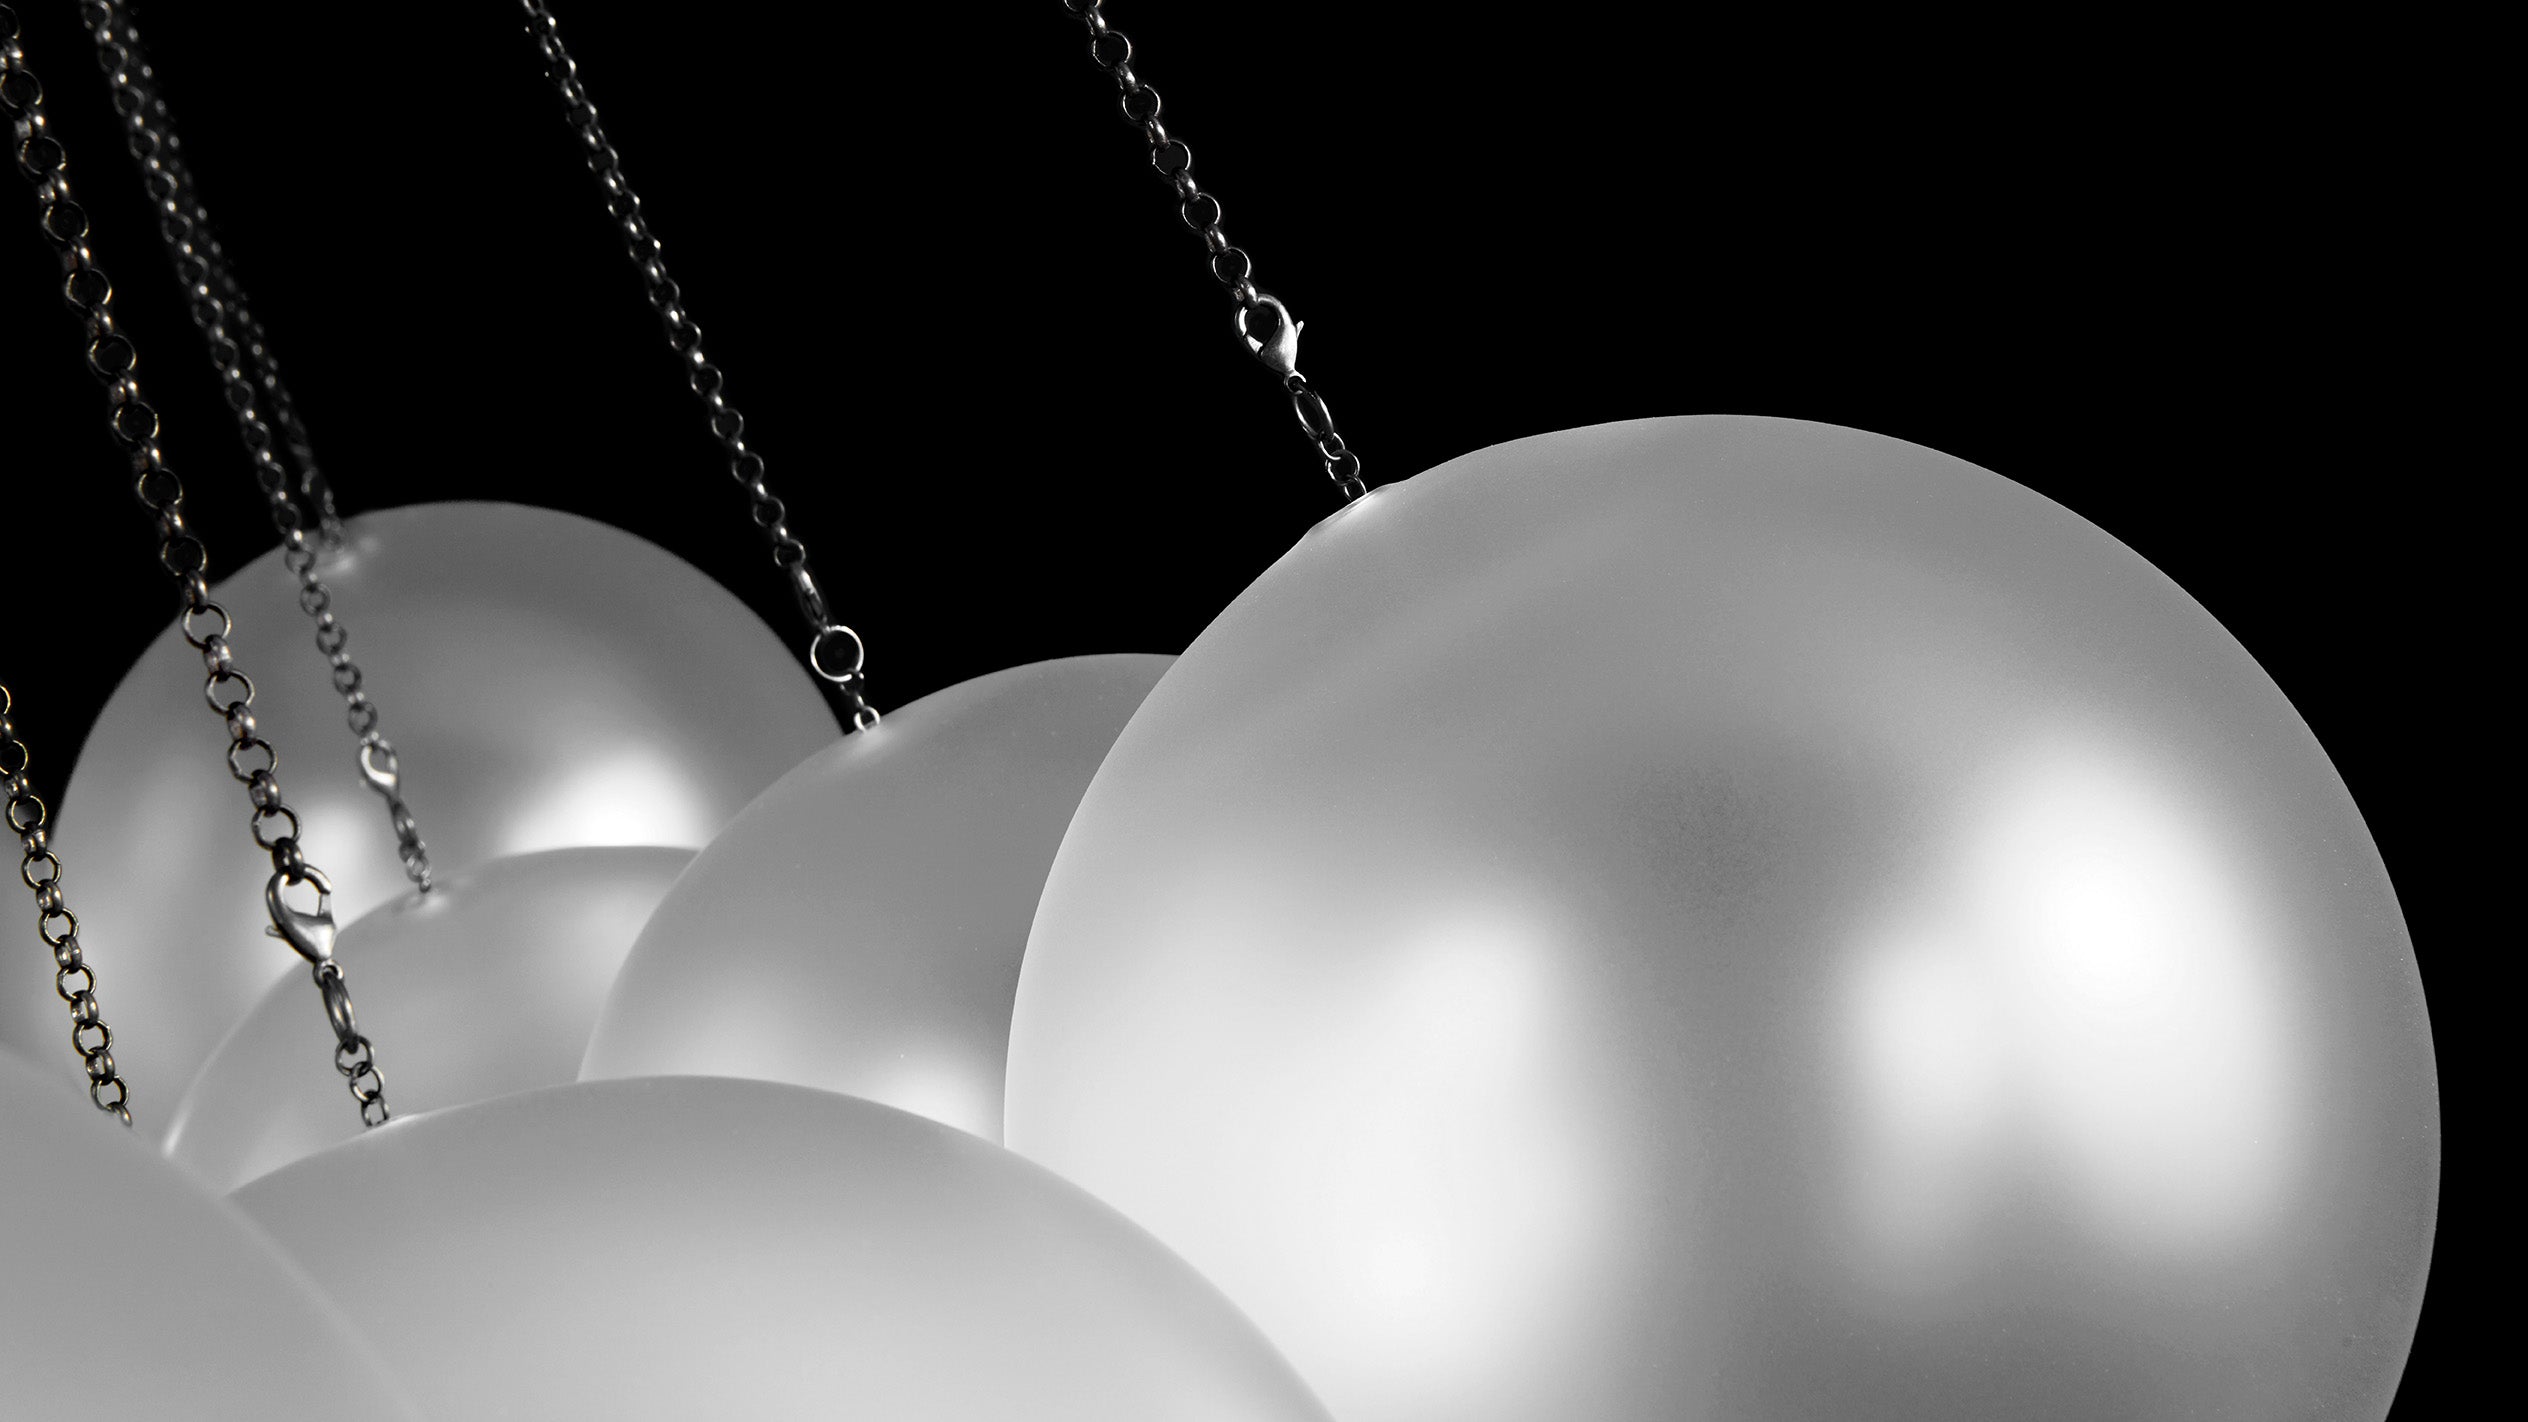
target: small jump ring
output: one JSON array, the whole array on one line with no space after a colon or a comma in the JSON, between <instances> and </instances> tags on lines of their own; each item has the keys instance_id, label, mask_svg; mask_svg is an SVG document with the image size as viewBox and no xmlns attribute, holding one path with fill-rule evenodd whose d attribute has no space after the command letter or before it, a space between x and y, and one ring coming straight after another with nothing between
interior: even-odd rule
<instances>
[{"instance_id":1,"label":"small jump ring","mask_svg":"<svg viewBox=\"0 0 2528 1422\"><path fill-rule=\"evenodd\" d=\"M812 637L808 651L808 660L815 674L826 681L840 685L861 671L865 656L865 647L858 635L849 627L837 624L819 629ZM838 637L848 639L850 646L848 665L838 668L828 666L825 654L827 646Z\"/></svg>"}]
</instances>

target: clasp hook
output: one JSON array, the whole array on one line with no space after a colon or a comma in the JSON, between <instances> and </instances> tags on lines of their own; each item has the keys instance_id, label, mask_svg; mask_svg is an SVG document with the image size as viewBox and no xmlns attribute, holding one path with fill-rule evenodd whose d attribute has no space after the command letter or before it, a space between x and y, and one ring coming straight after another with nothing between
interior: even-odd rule
<instances>
[{"instance_id":1,"label":"clasp hook","mask_svg":"<svg viewBox=\"0 0 2528 1422\"><path fill-rule=\"evenodd\" d=\"M299 871L299 879L315 884L318 896L314 912L304 912L287 903L283 893L285 886L296 881L285 872L275 872L266 883L265 900L271 923L265 934L283 940L313 966L331 961L337 928L330 906L330 881L324 873L310 866Z\"/></svg>"},{"instance_id":2,"label":"clasp hook","mask_svg":"<svg viewBox=\"0 0 2528 1422\"><path fill-rule=\"evenodd\" d=\"M1285 306L1276 297L1259 292L1254 303L1237 308L1235 322L1238 333L1253 356L1276 374L1287 376L1296 372L1299 337L1304 324L1293 319ZM1262 339L1249 331L1249 316L1258 307L1270 307L1276 320L1274 328Z\"/></svg>"},{"instance_id":3,"label":"clasp hook","mask_svg":"<svg viewBox=\"0 0 2528 1422\"><path fill-rule=\"evenodd\" d=\"M362 742L358 751L359 769L371 789L391 800L398 796L400 787L399 758L391 746L381 739Z\"/></svg>"}]
</instances>

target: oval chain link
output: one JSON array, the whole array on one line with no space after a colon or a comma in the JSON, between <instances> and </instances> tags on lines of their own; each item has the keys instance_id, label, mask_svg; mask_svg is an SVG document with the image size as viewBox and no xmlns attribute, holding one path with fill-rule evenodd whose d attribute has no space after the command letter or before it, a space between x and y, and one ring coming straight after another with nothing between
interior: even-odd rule
<instances>
[{"instance_id":1,"label":"oval chain link","mask_svg":"<svg viewBox=\"0 0 2528 1422\"><path fill-rule=\"evenodd\" d=\"M361 779L383 799L404 873L421 893L433 884L427 848L412 810L400 794L399 758L380 728L378 706L365 690L363 673L347 650L348 636L316 567L320 550L341 543L341 524L260 326L246 309L243 293L214 237L134 26L110 0L85 0L80 11L112 87L112 100L158 219L162 242L187 295L189 314L204 340L282 545L284 565L299 582L298 604L313 621L316 647L327 659L334 689L343 697ZM301 498L319 511L320 531L311 537ZM258 395L286 433L277 441ZM295 480L279 454L286 447L299 465Z\"/></svg>"},{"instance_id":2,"label":"oval chain link","mask_svg":"<svg viewBox=\"0 0 2528 1422\"><path fill-rule=\"evenodd\" d=\"M93 1104L130 1126L129 1089L118 1073L111 1051L113 1032L103 1018L95 990L95 973L84 959L77 916L67 907L62 888L62 864L49 845L46 803L33 792L29 774L30 753L9 719L14 699L5 684L0 684L0 793L5 793L8 828L19 837L22 853L21 876L37 901L39 934L52 951L56 965L56 992L69 1007L72 1023L71 1042L83 1060Z\"/></svg>"},{"instance_id":3,"label":"oval chain link","mask_svg":"<svg viewBox=\"0 0 2528 1422\"><path fill-rule=\"evenodd\" d=\"M1367 493L1360 459L1337 431L1326 402L1296 369L1300 325L1278 299L1254 286L1250 255L1228 242L1220 227L1222 208L1216 197L1201 191L1190 171L1192 154L1185 142L1172 136L1161 121L1161 96L1130 67L1133 48L1125 34L1108 26L1098 0L1062 0L1066 12L1083 23L1089 35L1089 58L1118 85L1121 116L1140 131L1150 147L1150 164L1171 185L1178 199L1180 220L1203 241L1211 272L1235 304L1235 328L1251 355L1280 377L1296 416L1346 503Z\"/></svg>"},{"instance_id":4,"label":"oval chain link","mask_svg":"<svg viewBox=\"0 0 2528 1422\"><path fill-rule=\"evenodd\" d=\"M748 497L751 516L767 537L776 565L787 575L795 603L810 629L806 658L813 674L833 687L855 730L866 730L879 724L880 714L866 701L863 642L853 630L835 620L809 568L807 549L786 523L787 507L765 485L765 459L744 443L744 417L723 395L724 373L703 354L700 328L683 305L681 291L664 264L662 246L641 212L641 203L622 173L619 152L610 144L558 31L558 22L542 0L521 0L529 31L600 188L627 252L644 281L647 300L660 318L668 343L684 366L688 385L707 410L711 432L730 460L729 471Z\"/></svg>"},{"instance_id":5,"label":"oval chain link","mask_svg":"<svg viewBox=\"0 0 2528 1422\"><path fill-rule=\"evenodd\" d=\"M277 776L278 751L256 732L252 681L237 667L229 641L232 619L209 595L207 548L183 518L183 488L157 441L161 421L134 378L137 350L117 329L110 310L113 285L88 246L89 216L73 197L66 175L67 155L42 108L42 86L24 58L15 11L0 3L0 111L12 121L14 165L35 191L43 234L62 257L64 299L85 323L87 366L109 393L109 431L130 457L135 496L156 521L159 563L177 582L183 597L178 630L203 659L205 700L223 718L232 743L227 758L231 775L245 786L251 806L249 829L274 866L265 891L273 936L280 937L312 964L338 1043L337 1062L366 1125L379 1125L391 1117L371 1045L356 1029L339 969L330 960L333 932L329 882L302 852L298 818L285 801ZM300 885L313 885L319 898L312 913L287 904L285 891Z\"/></svg>"}]
</instances>

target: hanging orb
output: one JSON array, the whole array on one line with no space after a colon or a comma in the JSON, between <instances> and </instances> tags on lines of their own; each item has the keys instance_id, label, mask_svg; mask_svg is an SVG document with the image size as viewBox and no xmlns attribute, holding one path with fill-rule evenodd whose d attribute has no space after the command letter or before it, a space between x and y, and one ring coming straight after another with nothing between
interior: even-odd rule
<instances>
[{"instance_id":1,"label":"hanging orb","mask_svg":"<svg viewBox=\"0 0 2528 1422\"><path fill-rule=\"evenodd\" d=\"M1520 1419L2381 1418L2411 1342L2432 1244L2439 1156L2435 1060L2415 962L2385 870L2342 780L2278 688L2209 614L2131 550L2047 499L1956 459L1881 436L1797 421L1712 416L1593 426L1492 447L1375 494L1323 522L1214 621L1149 697L1089 789L1048 879L1020 981L1009 1057L1007 1141L1146 1224L1248 1312L1347 1422Z\"/></svg>"},{"instance_id":2,"label":"hanging orb","mask_svg":"<svg viewBox=\"0 0 2528 1422\"><path fill-rule=\"evenodd\" d=\"M1010 1013L1025 942L1046 873L1081 794L1118 733L1172 659L1151 654L1068 658L1012 668L950 687L889 714L880 726L816 753L765 792L707 847L652 917L615 983L591 1040L582 1079L675 1074L731 1075L794 1082L868 1098L998 1140Z\"/></svg>"},{"instance_id":3,"label":"hanging orb","mask_svg":"<svg viewBox=\"0 0 2528 1422\"><path fill-rule=\"evenodd\" d=\"M1218 1292L1128 1221L1049 1173L969 1135L873 1103L785 1084L673 1076L567 1085L393 1123L260 1179L233 1198L323 1285L333 1289L435 1415L447 1417L837 1417L999 1422L1009 1419L1199 1418L1230 1422L1325 1418L1301 1381Z\"/></svg>"},{"instance_id":4,"label":"hanging orb","mask_svg":"<svg viewBox=\"0 0 2528 1422\"><path fill-rule=\"evenodd\" d=\"M504 856L568 846L634 844L699 847L761 790L839 731L799 658L736 598L687 563L632 535L572 514L505 503L424 504L353 517L345 554L319 565L401 762L403 788L441 875ZM196 1068L268 985L300 965L287 948L266 937L261 892L271 866L246 835L247 799L221 762L227 735L203 703L201 661L171 627L152 644L99 714L59 805L58 849L82 881L114 890L81 900L85 935L113 987L117 1055L141 1105L135 1124L154 1135ZM409 891L380 800L361 780L341 698L275 549L214 588L235 619L238 662L256 676L255 717L283 757L280 773L312 859L331 876L341 922ZM0 1043L80 1079L60 1047L59 1003L46 991L0 993Z\"/></svg>"},{"instance_id":5,"label":"hanging orb","mask_svg":"<svg viewBox=\"0 0 2528 1422\"><path fill-rule=\"evenodd\" d=\"M389 1103L398 1115L411 1115L574 1080L598 1009L642 926L694 853L685 849L623 846L548 851L491 861L444 880L428 895L406 894L344 927L334 950L352 988L359 1026L375 1043ZM223 1194L273 1169L356 1137L364 1130L343 1080L331 1065L336 1040L303 973L290 973L271 985L212 1054L175 1107L164 1146L169 1157Z\"/></svg>"},{"instance_id":6,"label":"hanging orb","mask_svg":"<svg viewBox=\"0 0 2528 1422\"><path fill-rule=\"evenodd\" d=\"M81 1089L0 1051L0 1322L0 1415L11 1417L252 1419L334 1417L417 1419L421 1416L332 1300L321 1294L228 1204L209 1198L88 1102Z\"/></svg>"}]
</instances>

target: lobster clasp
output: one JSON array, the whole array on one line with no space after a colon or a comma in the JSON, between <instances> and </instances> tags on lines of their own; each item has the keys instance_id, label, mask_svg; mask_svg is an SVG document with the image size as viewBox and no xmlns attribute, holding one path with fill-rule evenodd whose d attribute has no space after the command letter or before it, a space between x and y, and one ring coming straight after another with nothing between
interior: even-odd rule
<instances>
[{"instance_id":1,"label":"lobster clasp","mask_svg":"<svg viewBox=\"0 0 2528 1422\"><path fill-rule=\"evenodd\" d=\"M1274 296L1259 292L1251 305L1240 307L1235 314L1235 323L1239 334L1252 356L1279 375L1288 376L1296 372L1298 343L1303 323L1294 320L1284 305ZM1249 317L1260 308L1270 308L1272 326L1260 332L1250 330Z\"/></svg>"},{"instance_id":2,"label":"lobster clasp","mask_svg":"<svg viewBox=\"0 0 2528 1422\"><path fill-rule=\"evenodd\" d=\"M391 799L400 795L400 769L399 758L391 745L381 739L363 741L359 748L358 761L360 772L371 789Z\"/></svg>"},{"instance_id":3,"label":"lobster clasp","mask_svg":"<svg viewBox=\"0 0 2528 1422\"><path fill-rule=\"evenodd\" d=\"M313 966L331 961L337 928L330 906L330 881L321 871L310 867L299 870L300 878L316 885L317 903L313 912L303 911L286 902L283 888L296 881L284 872L276 872L268 879L264 897L271 923L265 934L281 939Z\"/></svg>"}]
</instances>

